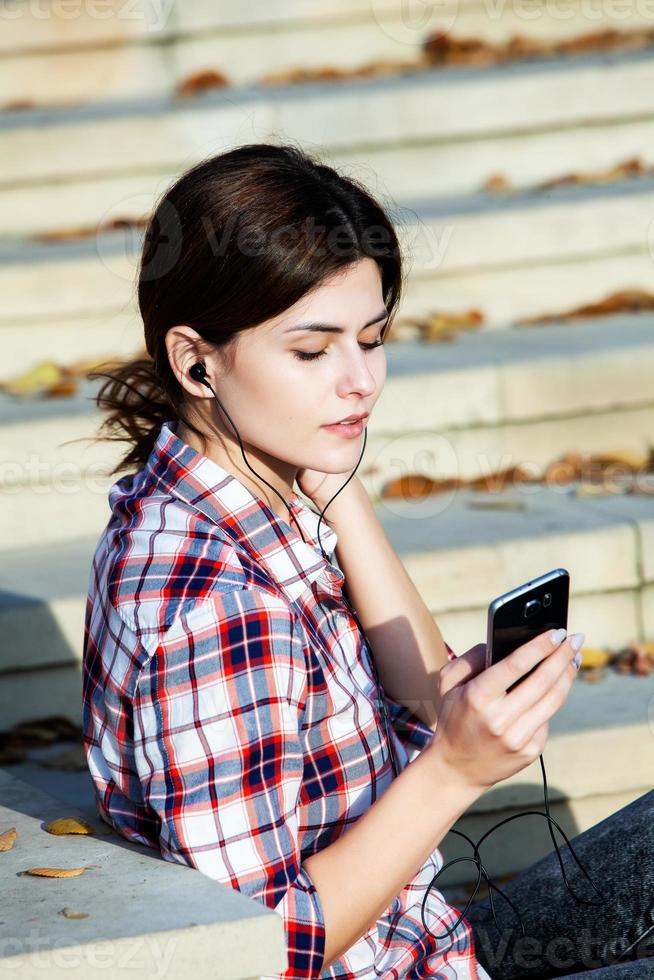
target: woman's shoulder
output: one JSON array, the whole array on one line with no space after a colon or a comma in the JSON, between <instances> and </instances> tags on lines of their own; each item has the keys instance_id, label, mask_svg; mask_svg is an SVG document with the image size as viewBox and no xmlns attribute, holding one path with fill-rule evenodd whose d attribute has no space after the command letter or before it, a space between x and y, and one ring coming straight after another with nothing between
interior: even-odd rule
<instances>
[{"instance_id":1,"label":"woman's shoulder","mask_svg":"<svg viewBox=\"0 0 654 980\"><path fill-rule=\"evenodd\" d=\"M142 502L138 510L127 519L109 522L98 545L94 558L96 588L104 589L108 601L128 626L140 636L154 638L166 632L182 613L213 594L228 592L248 587L246 560L224 529L188 508L174 497L159 499L152 497Z\"/></svg>"}]
</instances>

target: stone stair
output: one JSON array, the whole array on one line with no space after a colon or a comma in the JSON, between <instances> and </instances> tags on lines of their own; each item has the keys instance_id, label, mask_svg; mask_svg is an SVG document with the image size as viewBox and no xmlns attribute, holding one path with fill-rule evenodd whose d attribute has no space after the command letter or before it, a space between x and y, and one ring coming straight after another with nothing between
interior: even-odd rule
<instances>
[{"instance_id":1,"label":"stone stair","mask_svg":"<svg viewBox=\"0 0 654 980\"><path fill-rule=\"evenodd\" d=\"M24 106L0 111L0 383L48 358L64 364L86 357L129 356L143 344L135 297L136 262L143 230L103 232L98 225L111 218L142 219L173 178L200 159L243 143L288 138L362 181L386 203L403 239L409 274L401 316L417 319L435 311L481 310L484 325L448 343L389 341L387 384L368 428L368 443L360 472L384 527L453 648L462 651L484 638L488 601L519 582L561 564L571 572L570 627L586 632L588 645L618 646L632 639L654 639L654 498L607 491L603 496L577 497L575 484L457 491L405 502L382 496L387 481L416 471L435 479L473 479L519 463L539 472L566 452L648 454L654 442L654 313L630 313L520 327L516 321L599 301L618 289L654 292L654 176L648 173L654 125L653 48L310 83L259 85L260 76L281 69L360 66L375 59L411 60L432 28L499 42L518 32L534 38L567 38L608 27L624 30L648 25L645 11L605 0L592 24L580 2L525 9L515 2L494 10L472 0L443 5L422 24L401 18L395 0L287 0L271 8L264 0L180 3L137 0L111 16L31 17L0 12L0 87L3 104L25 99ZM109 515L106 497L122 447L91 441L101 420L92 400L98 384L86 381L74 397L20 403L0 393L0 711L4 726L58 711L80 721L82 623L90 556ZM552 723L547 772L566 829L583 830L651 786L651 679L610 674L595 685L580 679ZM542 801L540 772L535 769L494 788L459 823L474 839L513 806ZM550 837L525 825L488 862L496 873L528 864ZM173 93L188 73L212 67L225 71L234 84L180 100ZM602 172L636 156L644 167L642 175L607 181ZM591 182L544 188L539 185L579 171L598 175ZM84 230L72 240L46 240L64 229ZM485 189L498 174L508 181L504 192ZM452 883L466 880L467 867L459 864Z\"/></svg>"},{"instance_id":2,"label":"stone stair","mask_svg":"<svg viewBox=\"0 0 654 980\"><path fill-rule=\"evenodd\" d=\"M97 818L91 796L58 792L53 795L43 790L41 778L21 778L14 771L0 770L0 829L16 828L17 836L13 847L3 854L3 941L0 953L0 971L26 978L48 977L52 980L82 980L103 967L112 976L122 976L137 968L144 977L183 976L191 969L197 980L216 976L216 963L220 962L220 976L228 980L245 980L284 970L288 964L282 919L273 911L191 868L163 860L153 849L128 842ZM64 816L84 819L95 829L93 834L52 835L44 829L47 822ZM80 876L51 878L21 874L33 867L76 868L87 868ZM66 908L87 914L79 920L61 913Z\"/></svg>"},{"instance_id":3,"label":"stone stair","mask_svg":"<svg viewBox=\"0 0 654 980\"><path fill-rule=\"evenodd\" d=\"M274 16L262 0L243 5L231 0L218 6L207 0L184 4L162 0L158 3L139 1L117 5L113 16L93 17L93 6L68 10L64 16L31 18L14 10L3 17L3 36L0 42L0 86L4 104L33 102L38 105L91 104L124 100L135 95L170 96L183 79L196 72L214 69L224 74L232 87L256 83L271 72L328 67L337 70L352 70L374 61L409 63L417 57L421 42L431 30L445 30L456 36L480 38L498 44L517 34L530 39L565 40L591 32L599 26L575 0L557 6L555 16L545 3L532 4L528 10L516 1L491 9L476 0L448 1L417 17L390 0L351 0L322 0L311 5L285 2L275 5ZM623 31L650 27L647 12L636 5L628 10L616 0L603 0L601 14L603 22Z\"/></svg>"},{"instance_id":4,"label":"stone stair","mask_svg":"<svg viewBox=\"0 0 654 980\"><path fill-rule=\"evenodd\" d=\"M618 648L632 638L641 640L654 634L654 514L650 496L608 494L600 497L579 498L575 494L576 483L562 489L536 485L526 494L506 489L493 494L464 489L449 497L437 495L415 502L391 500L375 505L381 524L451 645L458 653L486 639L486 610L491 599L518 584L557 566L568 568L571 578L569 629L584 631L589 645ZM0 715L9 726L47 708L80 721L81 707L78 697L85 600L95 536L3 551L0 578L0 619L3 643L0 659ZM518 502L524 510L488 509L489 497L495 502ZM24 684L28 673L33 683Z\"/></svg>"},{"instance_id":5,"label":"stone stair","mask_svg":"<svg viewBox=\"0 0 654 980\"><path fill-rule=\"evenodd\" d=\"M487 478L518 463L534 478L542 476L547 466L567 453L621 452L644 458L654 447L654 388L654 316L645 313L541 325L519 329L461 334L454 342L427 344L420 341L388 343L388 379L367 428L368 441L359 474L373 500L383 502L388 482L413 473L437 480ZM0 394L0 501L0 551L96 536L109 518L107 491L120 474L109 474L126 450L125 444L94 441L102 418L93 399L100 382L85 381L75 397L21 402ZM438 535L444 509L450 498L439 494L422 506L434 516L434 533ZM75 525L69 520L74 503ZM620 489L614 478L609 489Z\"/></svg>"}]
</instances>

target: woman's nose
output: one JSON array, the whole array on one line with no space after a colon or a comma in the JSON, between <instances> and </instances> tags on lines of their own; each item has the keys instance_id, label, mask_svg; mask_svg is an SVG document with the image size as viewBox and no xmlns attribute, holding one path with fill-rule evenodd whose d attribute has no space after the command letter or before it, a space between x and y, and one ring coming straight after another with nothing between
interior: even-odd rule
<instances>
[{"instance_id":1,"label":"woman's nose","mask_svg":"<svg viewBox=\"0 0 654 980\"><path fill-rule=\"evenodd\" d=\"M376 385L376 379L367 360L366 352L360 351L358 357L356 354L349 358L344 369L340 385L341 389L356 391L364 395L370 395L375 391Z\"/></svg>"}]
</instances>

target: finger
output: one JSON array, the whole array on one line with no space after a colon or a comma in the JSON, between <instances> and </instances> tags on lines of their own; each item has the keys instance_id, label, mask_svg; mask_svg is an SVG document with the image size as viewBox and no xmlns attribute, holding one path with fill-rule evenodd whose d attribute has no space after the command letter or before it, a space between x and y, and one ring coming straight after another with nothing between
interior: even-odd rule
<instances>
[{"instance_id":1,"label":"finger","mask_svg":"<svg viewBox=\"0 0 654 980\"><path fill-rule=\"evenodd\" d=\"M462 654L458 655L455 660L450 660L441 668L442 672L441 685L444 691L449 690L465 682L485 670L486 654L486 643L479 643Z\"/></svg>"},{"instance_id":2,"label":"finger","mask_svg":"<svg viewBox=\"0 0 654 980\"><path fill-rule=\"evenodd\" d=\"M559 683L562 677L568 675L572 681L577 675L578 671L572 662L576 654L575 649L571 646L569 636L552 654L537 664L533 672L505 696L502 709L507 711L507 717L511 716L515 718L531 711L537 707L542 698L546 697L551 689Z\"/></svg>"},{"instance_id":3,"label":"finger","mask_svg":"<svg viewBox=\"0 0 654 980\"><path fill-rule=\"evenodd\" d=\"M506 744L515 748L520 748L533 739L536 733L559 709L565 701L578 674L576 667L570 661L565 664L554 682L543 696L538 699L534 706L518 712L517 721L508 728L504 736ZM518 689L507 696L507 702L515 694L523 693Z\"/></svg>"},{"instance_id":4,"label":"finger","mask_svg":"<svg viewBox=\"0 0 654 980\"><path fill-rule=\"evenodd\" d=\"M503 696L509 687L527 673L541 661L551 656L561 646L560 642L554 643L551 638L558 631L548 630L520 646L500 661L492 665L484 671L476 681L479 696L482 702L490 702ZM527 683L531 678L527 678L520 687Z\"/></svg>"}]
</instances>

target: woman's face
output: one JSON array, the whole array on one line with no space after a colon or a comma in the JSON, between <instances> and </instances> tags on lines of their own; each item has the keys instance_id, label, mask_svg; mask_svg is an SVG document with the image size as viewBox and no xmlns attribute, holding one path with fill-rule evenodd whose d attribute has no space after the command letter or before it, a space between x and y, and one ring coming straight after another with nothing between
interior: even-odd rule
<instances>
[{"instance_id":1,"label":"woman's face","mask_svg":"<svg viewBox=\"0 0 654 980\"><path fill-rule=\"evenodd\" d=\"M351 415L371 414L386 379L386 354L379 341L388 318L382 294L380 271L374 259L366 258L350 266L277 317L238 335L232 368L222 372L212 356L206 358L208 376L238 430L248 458L252 452L292 489L297 469L308 468L334 474L354 469L361 453L363 433L348 438L324 427ZM244 466L234 431L218 406L211 403L213 421L236 448L236 459Z\"/></svg>"}]
</instances>

